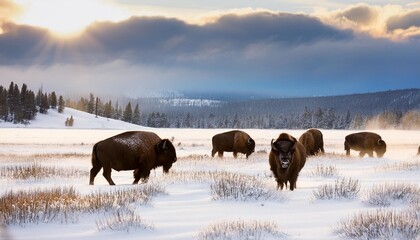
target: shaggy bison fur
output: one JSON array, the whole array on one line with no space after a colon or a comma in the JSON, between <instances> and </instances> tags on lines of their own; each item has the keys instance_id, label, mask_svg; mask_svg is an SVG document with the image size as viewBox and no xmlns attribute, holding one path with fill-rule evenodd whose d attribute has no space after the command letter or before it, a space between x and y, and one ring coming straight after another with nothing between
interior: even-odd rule
<instances>
[{"instance_id":1,"label":"shaggy bison fur","mask_svg":"<svg viewBox=\"0 0 420 240\"><path fill-rule=\"evenodd\" d=\"M367 153L369 157L373 157L373 152L376 152L377 157L382 157L386 151L386 144L384 140L382 140L381 136L375 133L371 132L360 132L356 133L350 134L345 137L344 147L346 152L346 155L350 155L350 150L360 151L358 156L363 157Z\"/></svg>"},{"instance_id":2,"label":"shaggy bison fur","mask_svg":"<svg viewBox=\"0 0 420 240\"><path fill-rule=\"evenodd\" d=\"M92 168L90 171L90 185L94 185L94 179L99 171L103 168L103 175L110 185L115 185L111 177L111 170L113 169L117 171L128 170L134 170L134 180L133 184L137 184L141 178L143 182L147 182L151 170L163 165L163 170L166 174L177 159L175 148L171 142L167 139L162 140L159 136L152 132L136 131L128 131L101 141L94 145L92 155Z\"/></svg>"},{"instance_id":3,"label":"shaggy bison fur","mask_svg":"<svg viewBox=\"0 0 420 240\"><path fill-rule=\"evenodd\" d=\"M246 154L246 158L254 152L255 148L255 141L246 133L242 131L238 130L230 131L214 135L212 139L212 144L213 148L211 154L213 158L217 151L219 157L223 157L223 152L233 152L233 156L236 158L238 153Z\"/></svg>"},{"instance_id":4,"label":"shaggy bison fur","mask_svg":"<svg viewBox=\"0 0 420 240\"><path fill-rule=\"evenodd\" d=\"M306 150L306 152L307 156L311 155L315 155L319 153L325 153L324 148L323 135L321 131L317 129L309 129L299 137L299 142L303 144Z\"/></svg>"},{"instance_id":5,"label":"shaggy bison fur","mask_svg":"<svg viewBox=\"0 0 420 240\"><path fill-rule=\"evenodd\" d=\"M306 151L304 146L292 136L286 133L281 133L278 138L274 142L274 138L271 142L271 150L269 156L269 160L270 168L274 175L275 179L277 183L277 189L279 188L282 190L285 184L287 190L287 182L289 182L289 188L292 192L296 187L296 183L299 173L304 166L306 161Z\"/></svg>"}]
</instances>

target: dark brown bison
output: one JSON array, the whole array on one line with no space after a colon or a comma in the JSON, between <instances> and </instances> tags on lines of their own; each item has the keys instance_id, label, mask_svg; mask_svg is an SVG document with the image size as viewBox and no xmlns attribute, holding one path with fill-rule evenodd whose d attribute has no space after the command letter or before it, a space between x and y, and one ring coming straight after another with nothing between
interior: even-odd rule
<instances>
[{"instance_id":1,"label":"dark brown bison","mask_svg":"<svg viewBox=\"0 0 420 240\"><path fill-rule=\"evenodd\" d=\"M233 156L236 158L238 153L246 154L246 158L254 152L255 148L255 141L246 133L242 131L236 130L225 132L224 133L216 134L212 139L212 147L213 145L212 154L213 158L217 151L219 157L223 157L223 152L233 152Z\"/></svg>"},{"instance_id":2,"label":"dark brown bison","mask_svg":"<svg viewBox=\"0 0 420 240\"><path fill-rule=\"evenodd\" d=\"M163 165L163 170L166 174L177 159L175 148L171 142L167 139L162 140L159 136L152 132L136 131L128 131L101 141L94 145L92 155L92 168L90 171L90 185L94 185L94 179L102 167L103 169L103 175L110 185L116 185L111 178L111 168L117 171L126 170L134 170L134 180L133 184L137 184L141 178L143 182L147 182L151 170Z\"/></svg>"},{"instance_id":3,"label":"dark brown bison","mask_svg":"<svg viewBox=\"0 0 420 240\"><path fill-rule=\"evenodd\" d=\"M369 132L361 132L357 133L350 134L345 137L344 147L346 151L346 155L350 155L350 149L360 151L358 156L363 157L367 153L369 157L373 157L373 152L376 152L377 157L382 157L386 151L386 144L384 140L382 140L381 136L375 133Z\"/></svg>"},{"instance_id":4,"label":"dark brown bison","mask_svg":"<svg viewBox=\"0 0 420 240\"><path fill-rule=\"evenodd\" d=\"M304 146L293 137L286 133L281 133L275 142L274 139L271 142L271 150L269 156L269 160L270 168L274 175L275 179L277 183L277 188L283 189L285 184L287 190L287 181L290 185L290 190L293 191L296 187L296 183L300 170L304 167L306 160L306 151Z\"/></svg>"},{"instance_id":5,"label":"dark brown bison","mask_svg":"<svg viewBox=\"0 0 420 240\"><path fill-rule=\"evenodd\" d=\"M299 142L303 144L306 150L306 152L307 156L311 155L315 155L319 153L325 153L324 148L323 135L321 131L317 129L309 129L299 137Z\"/></svg>"}]
</instances>

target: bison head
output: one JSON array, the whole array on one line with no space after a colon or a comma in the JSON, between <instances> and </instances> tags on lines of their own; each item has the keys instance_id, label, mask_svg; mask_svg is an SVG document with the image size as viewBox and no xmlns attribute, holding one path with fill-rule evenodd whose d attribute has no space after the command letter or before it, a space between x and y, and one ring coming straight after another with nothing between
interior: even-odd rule
<instances>
[{"instance_id":1,"label":"bison head","mask_svg":"<svg viewBox=\"0 0 420 240\"><path fill-rule=\"evenodd\" d=\"M159 166L163 166L163 172L168 173L173 163L175 163L177 160L175 148L170 140L166 139L163 139L157 144L155 148L157 157L157 162Z\"/></svg>"},{"instance_id":2,"label":"bison head","mask_svg":"<svg viewBox=\"0 0 420 240\"><path fill-rule=\"evenodd\" d=\"M381 139L379 139L375 147L375 151L378 157L383 157L384 153L385 155L386 149L386 145L385 141L384 141Z\"/></svg>"},{"instance_id":3,"label":"bison head","mask_svg":"<svg viewBox=\"0 0 420 240\"><path fill-rule=\"evenodd\" d=\"M255 150L255 141L251 138L248 139L246 145L247 143L246 147L248 151L247 150L247 155L248 155L252 154Z\"/></svg>"},{"instance_id":4,"label":"bison head","mask_svg":"<svg viewBox=\"0 0 420 240\"><path fill-rule=\"evenodd\" d=\"M297 142L296 139L292 140L286 139L279 139L274 142L274 138L271 142L271 144L272 150L280 164L283 169L288 168L292 161Z\"/></svg>"}]
</instances>

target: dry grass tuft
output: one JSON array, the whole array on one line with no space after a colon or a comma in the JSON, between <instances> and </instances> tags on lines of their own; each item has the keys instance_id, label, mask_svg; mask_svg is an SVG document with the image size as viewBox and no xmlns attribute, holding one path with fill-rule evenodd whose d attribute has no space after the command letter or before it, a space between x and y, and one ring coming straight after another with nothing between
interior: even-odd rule
<instances>
[{"instance_id":1,"label":"dry grass tuft","mask_svg":"<svg viewBox=\"0 0 420 240\"><path fill-rule=\"evenodd\" d=\"M310 175L314 177L335 177L339 175L337 168L334 166L327 166L318 164L311 172Z\"/></svg>"},{"instance_id":2,"label":"dry grass tuft","mask_svg":"<svg viewBox=\"0 0 420 240\"><path fill-rule=\"evenodd\" d=\"M34 179L39 180L39 179L56 177L67 178L86 178L89 176L89 172L73 168L63 168L51 166L46 167L41 165L37 163L32 163L34 164L19 166L6 166L0 167L0 177L4 178L15 179L20 179L24 180L29 179Z\"/></svg>"},{"instance_id":3,"label":"dry grass tuft","mask_svg":"<svg viewBox=\"0 0 420 240\"><path fill-rule=\"evenodd\" d=\"M396 201L396 200L408 203L420 202L420 188L416 185L412 184L396 183L391 184L385 184L373 186L367 193L367 202L372 205L379 206L390 206L392 201Z\"/></svg>"},{"instance_id":4,"label":"dry grass tuft","mask_svg":"<svg viewBox=\"0 0 420 240\"><path fill-rule=\"evenodd\" d=\"M354 180L350 178L339 178L335 181L335 185L326 184L319 187L318 188L318 189L313 191L313 195L314 199L326 200L331 199L351 199L355 198L358 194L360 190L360 184L358 180Z\"/></svg>"},{"instance_id":5,"label":"dry grass tuft","mask_svg":"<svg viewBox=\"0 0 420 240\"><path fill-rule=\"evenodd\" d=\"M236 221L226 221L212 224L200 231L197 237L198 240L234 240L251 239L255 240L272 239L286 239L287 235L279 230L277 224L271 221L247 221L240 220Z\"/></svg>"},{"instance_id":6,"label":"dry grass tuft","mask_svg":"<svg viewBox=\"0 0 420 240\"><path fill-rule=\"evenodd\" d=\"M340 221L337 226L335 232L343 237L346 237L352 239L418 239L420 232L420 225L419 216L414 213L416 212L411 210L398 211L394 210L378 209L380 210L356 214L348 219Z\"/></svg>"},{"instance_id":7,"label":"dry grass tuft","mask_svg":"<svg viewBox=\"0 0 420 240\"><path fill-rule=\"evenodd\" d=\"M7 224L15 224L23 226L29 223L37 223L57 221L64 223L73 222L77 222L80 214L96 212L107 212L124 207L134 202L142 205L149 204L155 195L166 194L162 186L146 184L148 185L136 185L129 188L115 190L107 192L98 192L84 196L79 194L71 187L60 187L47 190L19 191L18 192L10 191L0 198L0 222Z\"/></svg>"}]
</instances>

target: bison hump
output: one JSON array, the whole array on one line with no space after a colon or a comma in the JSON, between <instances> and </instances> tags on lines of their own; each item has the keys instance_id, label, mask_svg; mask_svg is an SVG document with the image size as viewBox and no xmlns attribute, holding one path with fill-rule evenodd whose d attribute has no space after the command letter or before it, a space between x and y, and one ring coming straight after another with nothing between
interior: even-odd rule
<instances>
[{"instance_id":1,"label":"bison hump","mask_svg":"<svg viewBox=\"0 0 420 240\"><path fill-rule=\"evenodd\" d=\"M125 146L126 147L132 150L137 151L139 148L140 147L144 145L143 140L135 136L131 136L129 137L114 137L112 140L119 145Z\"/></svg>"}]
</instances>

